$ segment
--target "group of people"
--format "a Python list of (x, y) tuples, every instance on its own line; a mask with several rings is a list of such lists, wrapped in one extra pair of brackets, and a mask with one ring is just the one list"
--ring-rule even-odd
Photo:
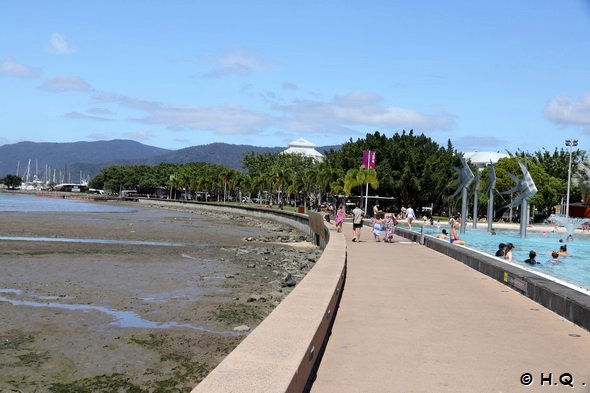
[(465, 241), (459, 238), (457, 230), (460, 228), (460, 221), (454, 218), (449, 219), (450, 230), (449, 234), (446, 229), (442, 229), (440, 234), (437, 235), (437, 238), (442, 239), (449, 239), (450, 243), (457, 245), (466, 245)]
[[(373, 216), (372, 233), (375, 241), (380, 242), (382, 238), (384, 242), (393, 243), (394, 228), (398, 223), (398, 218), (388, 209), (384, 214), (379, 208), (378, 202), (373, 207)], [(443, 239), (449, 239), (450, 243), (458, 245), (466, 245), (465, 241), (459, 238), (457, 231), (460, 227), (460, 219), (451, 218), (449, 221), (450, 229), (450, 233), (444, 228), (436, 238)], [(365, 216), (364, 210), (360, 206), (358, 201), (355, 207), (352, 211), (353, 225), (353, 242), (360, 242), (361, 230)], [(512, 261), (515, 247), (513, 243), (499, 243), (495, 256), (502, 258), (508, 261)], [(558, 256), (570, 256), (566, 246), (568, 245), (564, 244), (559, 247), (559, 251), (551, 251), (551, 259), (547, 262), (555, 265), (561, 263)], [(338, 232), (341, 232), (345, 214), (344, 205), (341, 204), (335, 214), (335, 223)], [(416, 217), (414, 211), (411, 206), (402, 209), (402, 215), (406, 220), (411, 230), (412, 223)], [(537, 254), (534, 250), (530, 250), (528, 259), (523, 262), (532, 265), (541, 264), (536, 258)]]
[[(515, 247), (512, 243), (499, 243), (495, 256), (500, 257), (509, 261), (512, 261), (512, 252)], [(561, 263), (558, 256), (571, 256), (567, 250), (567, 245), (563, 245), (559, 247), (559, 251), (553, 250), (551, 253), (551, 259), (547, 262), (554, 265)], [(529, 258), (523, 261), (530, 265), (535, 265), (542, 263), (536, 260), (537, 253), (533, 249), (529, 253)]]
[[(395, 214), (388, 208), (385, 213), (380, 209), (377, 202), (373, 208), (373, 216), (372, 231), (375, 241), (379, 242), (382, 240), (387, 243), (393, 243), (393, 238), (395, 226), (399, 223)], [(355, 207), (352, 211), (353, 231), (353, 242), (360, 242), (361, 230), (365, 216), (365, 212), (361, 207), (358, 201)], [(340, 204), (335, 214), (335, 224), (338, 232), (341, 232), (345, 214), (344, 205)], [(410, 207), (405, 211), (406, 220), (410, 226), (415, 217), (414, 211)]]
[(381, 241), (381, 237), (383, 234), (383, 241), (389, 243), (393, 243), (393, 238), (395, 226), (399, 223), (398, 222), (395, 216), (390, 210), (385, 213), (379, 212), (374, 216), (372, 232), (374, 237), (375, 241), (379, 242)]

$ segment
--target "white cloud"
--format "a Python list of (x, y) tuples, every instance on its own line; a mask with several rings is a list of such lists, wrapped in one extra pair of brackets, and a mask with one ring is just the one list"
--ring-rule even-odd
[(582, 126), (585, 132), (590, 132), (590, 92), (578, 100), (563, 96), (558, 96), (551, 100), (546, 107), (544, 112), (546, 117), (550, 120), (561, 125), (571, 125)]
[(149, 131), (139, 130), (131, 132), (130, 132), (123, 134), (126, 138), (128, 138), (136, 140), (142, 140), (147, 141), (152, 139), (153, 137), (153, 133)]
[(96, 141), (105, 140), (107, 140), (107, 135), (103, 133), (92, 133), (87, 136), (88, 139)]
[(249, 110), (238, 106), (228, 106), (217, 107), (174, 107), (158, 106), (150, 108), (146, 117), (140, 120), (149, 123), (160, 124), (164, 124), (173, 129), (189, 129), (213, 131), (222, 134), (249, 134), (260, 130), (272, 124), (272, 120), (270, 116), (266, 114)]
[(289, 82), (284, 82), (282, 85), (282, 89), (285, 90), (289, 90), (293, 91), (298, 90), (298, 88), (297, 84)]
[(92, 87), (85, 81), (76, 77), (62, 76), (44, 81), (39, 88), (46, 91), (55, 92), (80, 91), (80, 92), (93, 91)]
[(73, 52), (73, 50), (69, 44), (64, 36), (58, 33), (52, 33), (50, 40), (50, 44), (49, 48), (50, 52), (57, 54), (68, 54)]
[(340, 132), (360, 127), (367, 127), (387, 129), (415, 129), (421, 131), (431, 131), (449, 128), (454, 122), (454, 117), (446, 113), (426, 114), (418, 112), (412, 109), (383, 105), (381, 96), (371, 93), (354, 92), (341, 96), (337, 96), (328, 101), (308, 100), (297, 101), (290, 105), (274, 108), (286, 115), (282, 123), (287, 129), (322, 132)]
[(215, 58), (208, 56), (203, 58), (208, 62), (213, 63), (216, 67), (215, 69), (203, 75), (204, 78), (219, 78), (234, 75), (246, 75), (256, 71), (264, 70), (267, 66), (267, 62), (261, 57), (245, 51), (243, 50), (235, 50), (224, 54)]
[(32, 68), (25, 65), (17, 62), (11, 58), (6, 58), (2, 63), (0, 67), (0, 72), (2, 75), (18, 77), (25, 78), (35, 78), (39, 76), (39, 69)]
[(87, 113), (91, 113), (95, 115), (107, 116), (114, 115), (114, 113), (110, 110), (106, 108), (102, 108), (95, 107), (88, 109)]
[(463, 136), (452, 140), (453, 146), (459, 150), (464, 151), (498, 151), (499, 148), (503, 150), (505, 146), (510, 145), (508, 140), (493, 137), (467, 136)]
[(103, 117), (85, 114), (78, 112), (70, 112), (65, 115), (65, 117), (72, 119), (83, 119), (101, 121), (110, 121), (112, 120), (104, 117)]
[(183, 131), (208, 131), (225, 135), (244, 135), (259, 134), (263, 132), (284, 132), (296, 134), (304, 133), (355, 134), (379, 129), (383, 131), (405, 129), (414, 129), (419, 132), (436, 131), (451, 127), (454, 123), (454, 116), (444, 112), (425, 114), (412, 109), (385, 105), (381, 97), (372, 93), (353, 92), (327, 100), (300, 100), (287, 105), (278, 105), (276, 94), (267, 94), (262, 96), (263, 101), (269, 105), (270, 111), (258, 111), (236, 105), (179, 107), (157, 102), (136, 99), (108, 92), (95, 92), (92, 97), (98, 101), (115, 104), (141, 112), (140, 116), (132, 119), (140, 122), (163, 125), (169, 129)]

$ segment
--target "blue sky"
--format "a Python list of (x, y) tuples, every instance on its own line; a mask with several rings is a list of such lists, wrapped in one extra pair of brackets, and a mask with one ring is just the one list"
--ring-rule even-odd
[(461, 1), (224, 1), (36, 1), (0, 0), (0, 145), (22, 141), (59, 142), (130, 139), (171, 150), (216, 142), (282, 147), (301, 136), (319, 146), (344, 143), (377, 130), (387, 135), (411, 129), (445, 145), (449, 138), (460, 151), (531, 151), (564, 147), (565, 138), (579, 139), (581, 149), (589, 149), (590, 137), (590, 1), (577, 0)]

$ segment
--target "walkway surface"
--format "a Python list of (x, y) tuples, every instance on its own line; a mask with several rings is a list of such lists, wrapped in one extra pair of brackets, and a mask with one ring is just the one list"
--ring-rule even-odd
[(369, 228), (363, 228), (361, 243), (352, 243), (352, 226), (346, 222), (343, 231), (347, 239), (348, 257), (347, 277), (341, 302), (327, 347), (311, 391), (315, 393), (338, 392), (552, 392), (566, 391), (590, 392), (590, 333), (498, 282), (444, 255), (399, 237), (394, 244), (374, 242)]

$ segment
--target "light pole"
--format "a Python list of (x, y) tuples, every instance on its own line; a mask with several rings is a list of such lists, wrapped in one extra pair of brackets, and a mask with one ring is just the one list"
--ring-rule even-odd
[(569, 149), (569, 154), (568, 175), (567, 191), (566, 202), (566, 217), (569, 218), (569, 209), (570, 193), (571, 171), (572, 149), (572, 147), (574, 147), (578, 145), (578, 140), (572, 140), (568, 139), (566, 140), (565, 141), (565, 145), (570, 148)]

